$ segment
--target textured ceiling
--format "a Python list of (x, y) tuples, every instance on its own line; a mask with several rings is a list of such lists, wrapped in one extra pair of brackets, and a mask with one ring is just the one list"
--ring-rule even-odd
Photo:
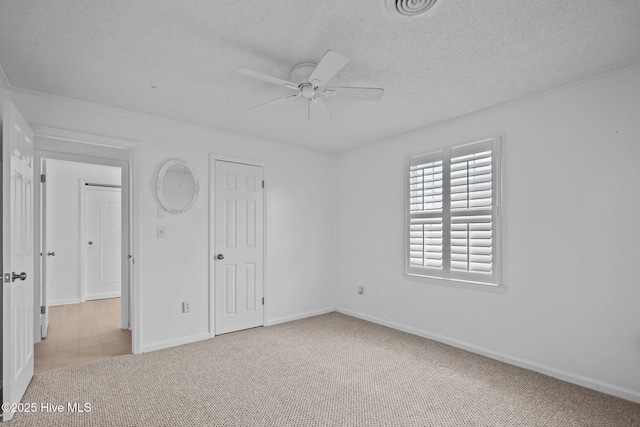
[[(0, 0), (0, 61), (12, 86), (154, 115), (329, 152), (338, 152), (469, 112), (640, 62), (640, 0), (483, 0), (440, 0), (429, 13), (415, 19), (389, 16), (383, 0), (322, 1), (314, 0), (213, 1), (137, 0), (84, 1), (80, 0)], [(290, 69), (299, 62), (317, 62), (328, 48), (344, 54), (351, 60), (331, 85), (384, 87), (386, 92), (380, 103), (334, 99), (326, 101), (334, 119), (307, 119), (304, 99), (268, 110), (248, 111), (248, 107), (291, 93), (286, 89), (253, 80), (233, 71), (242, 66), (289, 80)]]

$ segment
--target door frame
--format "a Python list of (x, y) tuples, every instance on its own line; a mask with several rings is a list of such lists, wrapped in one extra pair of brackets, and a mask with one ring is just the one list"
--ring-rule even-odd
[[(132, 354), (138, 354), (141, 348), (140, 325), (141, 305), (139, 287), (139, 270), (136, 265), (138, 250), (139, 234), (137, 201), (139, 197), (138, 182), (138, 142), (129, 140), (62, 129), (34, 125), (34, 157), (39, 166), (42, 159), (52, 159), (121, 167), (122, 175), (122, 211), (123, 215), (122, 254), (123, 303), (130, 309), (122, 311), (123, 325), (125, 320), (132, 332)], [(40, 308), (40, 281), (35, 288), (36, 307)], [(39, 238), (34, 236), (36, 247), (42, 251), (47, 248), (41, 248)], [(39, 209), (35, 213), (37, 223), (41, 221)], [(39, 321), (40, 311), (35, 309), (34, 315)], [(37, 197), (39, 197), (39, 187)]]
[[(81, 281), (80, 298), (81, 302), (85, 302), (87, 294), (87, 260), (86, 243), (87, 239), (86, 232), (87, 208), (86, 210), (87, 188), (89, 186), (96, 186), (110, 188), (117, 188), (122, 190), (122, 186), (110, 184), (94, 183), (90, 183), (80, 178), (80, 233), (81, 238), (80, 245), (80, 277)], [(122, 322), (122, 326), (124, 326), (125, 320), (123, 315)], [(121, 199), (122, 201), (122, 191), (120, 191)], [(122, 283), (121, 285), (121, 292), (122, 290)]]
[[(34, 237), (37, 243), (34, 247), (34, 254), (37, 258), (40, 252), (40, 257), (34, 261), (36, 268), (34, 269), (34, 308), (36, 311), (36, 315), (34, 319), (34, 328), (36, 328), (36, 333), (34, 337), (34, 344), (40, 342), (42, 338), (46, 338), (48, 331), (48, 320), (49, 312), (42, 313), (40, 318), (42, 322), (39, 335), (37, 332), (38, 328), (37, 313), (39, 306), (35, 305), (38, 300), (42, 306), (42, 302), (47, 300), (46, 274), (41, 273), (46, 272), (48, 252), (45, 252), (46, 248), (46, 222), (37, 218), (46, 218), (47, 213), (46, 208), (46, 199), (47, 191), (46, 187), (39, 177), (35, 176), (38, 189), (34, 194)], [(34, 149), (34, 163), (40, 168), (41, 174), (46, 175), (46, 160), (37, 161)], [(39, 298), (35, 295), (36, 291), (39, 292)]]
[(215, 161), (221, 161), (261, 167), (263, 171), (263, 179), (265, 182), (265, 187), (263, 193), (263, 216), (262, 220), (263, 224), (263, 273), (263, 295), (265, 302), (263, 306), (263, 327), (266, 323), (268, 306), (267, 289), (267, 199), (266, 193), (267, 183), (267, 162), (259, 161), (249, 159), (212, 153), (209, 157), (209, 308), (208, 312), (209, 316), (209, 334), (212, 339), (215, 335), (215, 261), (214, 263), (215, 252)]

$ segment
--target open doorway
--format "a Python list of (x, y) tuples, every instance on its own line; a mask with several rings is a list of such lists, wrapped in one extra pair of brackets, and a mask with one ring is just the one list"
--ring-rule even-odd
[(41, 184), (41, 243), (42, 247), (41, 294), (46, 302), (41, 318), (41, 341), (35, 344), (35, 372), (131, 353), (131, 331), (122, 325), (122, 226), (122, 214), (121, 167), (65, 160), (42, 158), (41, 165), (44, 177)]
[[(137, 304), (134, 268), (136, 243), (134, 227), (135, 210), (132, 179), (135, 166), (136, 142), (66, 130), (35, 126), (34, 174), (42, 173), (40, 185), (35, 185), (34, 214), (34, 246), (38, 248), (34, 268), (34, 343), (45, 343), (36, 347), (36, 371), (128, 353), (137, 353)], [(87, 234), (87, 202), (95, 201), (94, 217), (106, 217), (107, 221), (101, 224), (99, 220), (93, 234)], [(107, 259), (94, 261), (94, 273), (87, 266), (92, 248), (95, 255), (108, 247), (115, 253)], [(64, 217), (72, 231), (65, 231), (56, 224), (55, 215)], [(47, 220), (48, 211), (57, 205), (58, 213)], [(95, 280), (91, 290), (85, 280), (92, 276)], [(67, 283), (63, 285), (53, 283), (51, 288), (47, 285), (50, 280)], [(64, 321), (76, 322), (64, 328), (59, 322)], [(120, 240), (117, 236), (116, 225), (120, 226)], [(70, 348), (60, 347), (60, 343), (69, 344)], [(91, 331), (94, 335), (93, 339), (87, 339)], [(55, 362), (56, 351), (59, 357)]]

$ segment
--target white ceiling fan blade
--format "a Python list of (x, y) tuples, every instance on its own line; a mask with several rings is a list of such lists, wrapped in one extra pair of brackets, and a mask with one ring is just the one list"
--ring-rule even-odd
[(365, 100), (376, 101), (381, 99), (384, 93), (384, 89), (380, 88), (345, 87), (328, 87), (321, 92), (321, 95), (328, 97), (352, 99), (357, 100)]
[(317, 87), (323, 86), (343, 68), (349, 61), (349, 59), (342, 55), (334, 51), (328, 50), (318, 64), (308, 79), (309, 83), (310, 83)]
[(324, 119), (327, 118), (331, 119), (332, 116), (326, 105), (323, 100), (318, 98), (309, 99), (308, 106), (308, 116), (309, 120), (312, 117)]
[(293, 90), (298, 90), (298, 86), (293, 83), (287, 81), (276, 77), (271, 76), (245, 68), (239, 68), (235, 70), (241, 74), (260, 80), (270, 83), (286, 87)]
[(300, 93), (297, 94), (275, 99), (262, 104), (257, 105), (250, 108), (252, 110), (261, 110), (267, 108), (268, 108), (282, 104), (295, 99), (299, 97)]

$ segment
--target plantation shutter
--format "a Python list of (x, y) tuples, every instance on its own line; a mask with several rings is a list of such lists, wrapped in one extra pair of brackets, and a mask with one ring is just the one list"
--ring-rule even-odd
[(451, 277), (466, 280), (471, 280), (483, 282), (492, 282), (493, 262), (493, 183), (493, 159), (492, 140), (481, 142), (451, 149), (450, 168), (451, 214), (451, 244), (450, 248), (451, 266)]
[(498, 217), (497, 188), (499, 188), (498, 158), (499, 140), (491, 139), (431, 154), (412, 157), (410, 162), (409, 181), (409, 242), (408, 273), (493, 284), (498, 283), (498, 250), (497, 245)]
[(444, 172), (442, 152), (433, 154), (413, 157), (410, 164), (409, 179), (409, 258), (408, 272), (442, 276), (444, 252), (443, 239), (445, 230), (443, 222), (444, 191)]

